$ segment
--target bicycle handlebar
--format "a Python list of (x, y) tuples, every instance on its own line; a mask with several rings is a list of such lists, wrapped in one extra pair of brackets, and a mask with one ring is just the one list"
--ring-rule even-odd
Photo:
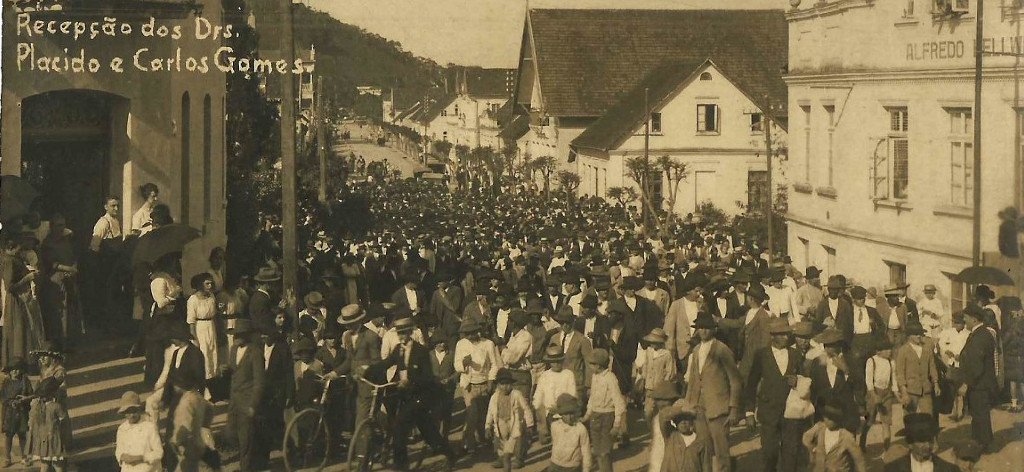
[(396, 386), (400, 383), (396, 382), (390, 382), (382, 384), (377, 384), (372, 382), (368, 380), (364, 377), (359, 377), (359, 380), (367, 384), (375, 389), (380, 389), (392, 386)]

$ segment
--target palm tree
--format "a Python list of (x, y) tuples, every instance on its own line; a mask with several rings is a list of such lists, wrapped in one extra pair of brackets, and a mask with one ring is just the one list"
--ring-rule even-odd
[(557, 160), (552, 156), (546, 155), (536, 158), (532, 163), (531, 167), (540, 172), (543, 180), (545, 198), (550, 200), (550, 183), (551, 177), (554, 172), (557, 165)]

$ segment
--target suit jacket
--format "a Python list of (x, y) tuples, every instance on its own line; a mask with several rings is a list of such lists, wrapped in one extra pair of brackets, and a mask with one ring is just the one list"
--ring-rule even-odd
[(640, 339), (648, 334), (655, 328), (663, 326), (664, 316), (652, 302), (642, 297), (636, 296), (636, 309), (631, 310), (624, 299), (617, 299), (610, 302), (608, 312), (613, 315), (610, 318), (612, 326), (621, 324), (621, 329), (617, 343), (613, 347), (615, 357), (626, 364), (631, 364), (636, 360), (637, 350)]
[(850, 379), (849, 373), (839, 370), (836, 375), (835, 384), (831, 385), (828, 378), (826, 362), (820, 362), (811, 364), (809, 375), (811, 379), (811, 399), (815, 407), (816, 417), (820, 417), (825, 405), (834, 402), (843, 406), (844, 418), (843, 427), (851, 431), (857, 431), (859, 423), (859, 412), (854, 396), (854, 380)]
[(601, 315), (594, 315), (594, 327), (592, 333), (585, 333), (587, 317), (578, 317), (574, 324), (574, 329), (579, 332), (583, 333), (590, 338), (593, 348), (604, 349), (609, 349), (611, 344), (610, 338), (611, 330), (610, 322), (607, 316)]
[(692, 405), (703, 409), (707, 419), (714, 419), (728, 414), (730, 408), (739, 408), (742, 388), (741, 380), (732, 353), (726, 345), (717, 340), (712, 340), (703, 368), (698, 366), (699, 356), (695, 355), (690, 356), (690, 365), (687, 372), (687, 386), (684, 398)]
[(925, 395), (933, 393), (933, 385), (939, 382), (933, 350), (928, 348), (934, 346), (927, 343), (921, 347), (921, 356), (916, 355), (909, 341), (897, 349), (894, 361), (894, 370), (893, 375), (898, 386), (900, 392), (915, 395)]
[(495, 324), (495, 320), (492, 314), (492, 308), (489, 304), (485, 304), (484, 311), (482, 311), (479, 303), (475, 301), (472, 301), (467, 303), (464, 309), (462, 317), (463, 322), (471, 319), (475, 319), (482, 324), (489, 333)]
[(840, 431), (840, 435), (836, 445), (827, 451), (824, 442), (824, 432), (826, 428), (823, 422), (818, 422), (803, 434), (802, 441), (809, 451), (811, 462), (809, 470), (816, 471), (839, 471), (866, 472), (865, 460), (854, 435), (848, 431)]
[(448, 349), (440, 362), (437, 359), (436, 352), (432, 351), (429, 354), (431, 369), (436, 380), (444, 386), (451, 390), (455, 389), (460, 374), (455, 370), (454, 363), (454, 349)]
[(259, 409), (265, 383), (265, 368), (263, 354), (263, 347), (261, 343), (249, 343), (240, 360), (237, 355), (239, 345), (232, 346), (228, 362), (232, 373), (230, 391), (230, 408), (236, 411), (244, 411), (248, 408)]
[(405, 391), (407, 395), (424, 400), (427, 405), (432, 405), (434, 401), (439, 400), (439, 384), (436, 379), (432, 367), (430, 349), (417, 342), (413, 341), (408, 355), (404, 356), (401, 348), (397, 346), (383, 363), (386, 367), (396, 366), (399, 371), (406, 370), (409, 384)]
[(380, 361), (380, 357), (382, 340), (376, 333), (368, 329), (360, 328), (358, 336), (354, 344), (352, 340), (354, 335), (351, 331), (346, 331), (342, 337), (342, 345), (346, 352), (345, 361), (335, 367), (334, 371), (340, 375), (347, 375), (353, 372), (356, 372), (376, 362)]
[[(266, 367), (265, 377), (270, 380), (264, 387), (262, 403), (265, 407), (279, 411), (295, 397), (295, 382), (288, 382), (283, 380), (294, 376), (295, 365), (287, 342), (281, 341), (274, 346), (269, 359), (264, 359)], [(261, 344), (259, 348), (263, 350), (265, 346)]]
[(552, 313), (556, 313), (567, 303), (568, 299), (564, 294), (560, 293), (557, 298), (553, 303), (549, 293), (545, 293), (541, 298), (544, 304), (545, 308), (549, 310)]
[[(888, 463), (884, 467), (884, 472), (911, 472), (911, 458), (909, 454)], [(957, 466), (945, 461), (935, 454), (932, 455), (933, 472), (959, 472), (962, 470)]]
[[(770, 337), (769, 326), (770, 316), (764, 308), (759, 308), (751, 322), (743, 324), (739, 332), (739, 340), (741, 348), (738, 353), (739, 359), (739, 370), (744, 380), (748, 378), (753, 364), (756, 353), (760, 350), (770, 345)], [(744, 323), (745, 319), (737, 321)]]
[(638, 296), (643, 296), (653, 302), (659, 309), (663, 313), (667, 313), (669, 306), (672, 301), (669, 294), (668, 290), (656, 287), (653, 294), (645, 295), (647, 290), (639, 291), (637, 292)]
[(901, 304), (895, 307), (891, 307), (884, 301), (879, 306), (878, 310), (884, 325), (887, 329), (891, 316), (896, 316), (899, 322), (900, 328), (903, 331), (906, 327), (909, 319), (916, 319), (915, 315), (910, 314), (908, 305), (904, 304)]
[[(397, 310), (411, 310), (409, 299), (404, 286), (401, 286), (391, 294), (391, 303), (395, 304)], [(423, 312), (427, 311), (428, 303), (423, 291), (417, 289), (415, 291), (417, 299), (417, 313)]]
[(454, 337), (457, 335), (459, 326), (461, 322), (461, 317), (464, 299), (461, 287), (454, 285), (450, 285), (446, 291), (438, 288), (430, 299), (429, 312), (435, 316), (438, 321), (440, 329), (450, 337)]
[(180, 363), (175, 361), (173, 354), (165, 360), (166, 364), (156, 385), (164, 385), (165, 390), (164, 395), (165, 404), (169, 404), (171, 392), (166, 389), (172, 389), (173, 385), (167, 380), (174, 379), (177, 375), (197, 383), (204, 386), (206, 380), (205, 363), (205, 357), (196, 345), (189, 343), (183, 349), (178, 351), (178, 355), (180, 359)]
[[(590, 381), (593, 373), (588, 360), (593, 349), (591, 340), (580, 332), (574, 329), (573, 334), (569, 341), (568, 345), (564, 346), (564, 353), (563, 368), (574, 372), (575, 382), (578, 389), (590, 385)], [(560, 333), (559, 339), (565, 334)]]
[(275, 304), (271, 299), (269, 295), (257, 289), (250, 298), (248, 307), (249, 313), (249, 317), (257, 329), (266, 327), (269, 328), (274, 326), (274, 317), (272, 310)]
[[(783, 418), (787, 399), (791, 389), (786, 376), (792, 376), (801, 374), (802, 357), (794, 348), (787, 348), (788, 363), (785, 372), (781, 372), (771, 347), (765, 347), (755, 353), (750, 373), (747, 380), (746, 399), (756, 399), (757, 418), (759, 422), (767, 424), (779, 424)], [(749, 412), (754, 405), (749, 403), (746, 408)]]
[(294, 403), (297, 408), (313, 404), (318, 399), (322, 391), (322, 384), (318, 379), (324, 373), (325, 367), (321, 361), (315, 359), (304, 372), (302, 369), (302, 362), (294, 362), (292, 368), (292, 372), (294, 396)]
[[(685, 359), (690, 351), (690, 344), (689, 344), (691, 324), (690, 319), (696, 317), (696, 313), (692, 314), (687, 312), (683, 297), (672, 302), (664, 320), (664, 329), (669, 338), (666, 342), (666, 347), (670, 350), (675, 352), (677, 359)], [(697, 304), (698, 308), (702, 302), (698, 300)]]
[(960, 354), (960, 370), (965, 376), (965, 382), (970, 390), (988, 390), (993, 391), (999, 389), (995, 369), (994, 359), (995, 353), (995, 340), (988, 328), (983, 325), (979, 325), (969, 334), (966, 342)]
[(827, 321), (834, 318), (835, 327), (843, 333), (844, 340), (849, 344), (852, 339), (853, 333), (853, 329), (852, 306), (851, 302), (844, 297), (839, 298), (837, 313), (830, 313), (829, 298), (825, 297), (818, 305), (815, 317), (816, 322), (822, 324), (831, 324)]

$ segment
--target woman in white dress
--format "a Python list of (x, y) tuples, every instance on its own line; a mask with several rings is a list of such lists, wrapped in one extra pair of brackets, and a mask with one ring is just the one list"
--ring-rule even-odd
[(131, 232), (137, 236), (141, 236), (154, 229), (152, 225), (151, 211), (159, 200), (159, 190), (156, 184), (151, 183), (147, 183), (140, 187), (140, 192), (143, 199), (143, 204), (134, 214), (131, 221)]
[(217, 308), (216, 298), (213, 292), (215, 285), (212, 275), (206, 273), (202, 273), (193, 277), (191, 281), (192, 287), (195, 291), (186, 302), (186, 308), (187, 322), (197, 345), (204, 356), (206, 377), (208, 379), (215, 377), (218, 370), (219, 361), (216, 326)]

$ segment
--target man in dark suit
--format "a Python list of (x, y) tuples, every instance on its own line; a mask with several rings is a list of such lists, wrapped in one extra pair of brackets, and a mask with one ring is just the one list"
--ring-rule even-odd
[(845, 281), (838, 276), (830, 276), (827, 285), (827, 297), (818, 304), (814, 321), (820, 325), (837, 328), (843, 335), (844, 341), (848, 343), (852, 340), (853, 328), (852, 308), (851, 303), (844, 295)]
[(411, 334), (415, 327), (415, 322), (410, 318), (402, 318), (395, 321), (393, 325), (399, 336), (399, 344), (383, 362), (384, 366), (396, 367), (400, 393), (403, 403), (398, 410), (398, 417), (394, 423), (393, 454), (396, 470), (408, 470), (408, 457), (407, 444), (410, 428), (415, 425), (426, 444), (437, 454), (443, 454), (447, 460), (445, 466), (449, 471), (454, 461), (454, 453), (447, 439), (440, 434), (436, 414), (422, 414), (433, 412), (437, 408), (444, 391), (433, 374), (430, 349), (412, 340)]
[(449, 272), (440, 272), (437, 277), (437, 288), (430, 300), (429, 311), (438, 321), (440, 331), (450, 338), (456, 337), (461, 320), (462, 309), (464, 298), (461, 288), (457, 284), (453, 284), (454, 276)]
[(933, 415), (925, 413), (912, 413), (904, 416), (905, 436), (908, 447), (909, 453), (885, 465), (884, 472), (912, 472), (916, 471), (949, 472), (960, 472), (960, 468), (937, 457), (935, 440), (937, 430)]
[[(345, 361), (324, 377), (331, 378), (336, 378), (342, 375), (362, 376), (370, 365), (380, 361), (382, 340), (376, 332), (367, 328), (364, 323), (367, 313), (359, 304), (350, 304), (342, 308), (338, 321), (346, 330), (342, 336), (342, 345), (346, 352)], [(358, 382), (356, 389), (356, 405), (354, 426), (358, 426), (367, 416), (372, 405), (373, 389), (364, 382)]]
[(628, 276), (623, 278), (622, 289), (622, 298), (610, 302), (608, 310), (613, 325), (622, 325), (618, 341), (613, 348), (614, 354), (612, 370), (618, 380), (622, 394), (627, 395), (632, 389), (633, 383), (631, 379), (632, 368), (636, 358), (639, 341), (654, 328), (663, 326), (664, 316), (653, 302), (642, 297), (637, 296), (636, 291), (644, 286), (643, 282), (636, 276)]
[(261, 337), (266, 378), (271, 380), (265, 384), (257, 416), (258, 427), (256, 434), (257, 451), (260, 455), (254, 462), (255, 468), (263, 468), (269, 459), (269, 453), (280, 445), (285, 426), (284, 417), (284, 409), (292, 406), (295, 394), (295, 381), (284, 381), (294, 376), (294, 362), (285, 335), (277, 330), (262, 328)]
[(811, 382), (811, 399), (815, 406), (815, 418), (820, 418), (825, 405), (832, 404), (841, 405), (843, 409), (843, 417), (842, 426), (855, 435), (859, 426), (859, 410), (854, 395), (854, 384), (858, 380), (851, 378), (846, 355), (843, 351), (845, 346), (842, 333), (835, 328), (827, 328), (813, 339), (824, 346), (825, 354), (823, 361), (811, 364), (809, 375)]
[[(191, 342), (192, 337), (185, 325), (179, 322), (167, 325), (165, 336), (170, 346), (165, 353), (164, 367), (155, 385), (154, 394), (147, 398), (147, 412), (154, 418), (158, 418), (157, 413), (165, 407), (171, 416), (180, 398), (180, 392), (174, 388), (179, 383), (190, 385), (205, 385), (206, 380), (204, 356), (198, 347)], [(167, 436), (171, 433), (171, 425), (168, 423)]]
[(562, 292), (561, 274), (555, 273), (547, 277), (545, 284), (548, 290), (542, 298), (545, 308), (551, 313), (557, 313), (566, 302), (566, 297)]
[(256, 290), (251, 297), (248, 306), (249, 313), (249, 318), (254, 324), (256, 328), (261, 329), (274, 327), (274, 313), (273, 309), (277, 304), (273, 289), (275, 284), (281, 280), (281, 276), (275, 269), (268, 267), (261, 267), (253, 280), (256, 285)]
[(592, 294), (588, 294), (581, 300), (581, 316), (575, 320), (574, 329), (582, 334), (591, 340), (593, 348), (602, 349), (609, 349), (611, 344), (610, 335), (610, 325), (608, 317), (599, 315), (597, 311), (598, 303), (598, 297)]
[(435, 332), (431, 340), (433, 345), (430, 357), (432, 371), (436, 380), (441, 386), (442, 394), (439, 400), (436, 411), (438, 420), (441, 426), (441, 436), (448, 438), (452, 425), (452, 413), (456, 388), (458, 384), (459, 375), (454, 366), (454, 350), (449, 347), (449, 339), (457, 339), (457, 337), (449, 337), (441, 332)]
[(239, 454), (239, 471), (244, 472), (258, 470), (255, 460), (257, 455), (255, 437), (255, 418), (261, 402), (265, 381), (265, 367), (262, 346), (252, 342), (253, 330), (252, 321), (239, 318), (228, 332), (234, 336), (235, 344), (231, 349), (225, 370), (231, 372), (230, 396), (227, 429), (237, 443)]
[[(855, 286), (850, 289), (852, 303), (851, 322), (849, 338), (849, 353), (851, 374), (858, 378), (864, 378), (865, 365), (868, 359), (874, 353), (878, 338), (884, 336), (886, 328), (882, 318), (876, 309), (866, 305), (867, 292), (862, 286)], [(861, 395), (866, 394), (866, 384), (858, 383), (854, 391)]]
[(393, 292), (390, 298), (391, 302), (396, 305), (396, 309), (401, 310), (407, 310), (414, 316), (426, 310), (427, 306), (426, 299), (423, 292), (418, 289), (418, 285), (420, 281), (420, 277), (416, 271), (405, 275), (403, 279), (403, 285)]
[(960, 355), (960, 370), (965, 376), (964, 382), (967, 386), (967, 400), (971, 419), (971, 431), (973, 439), (981, 445), (983, 450), (988, 450), (993, 439), (991, 420), (992, 398), (998, 394), (999, 388), (995, 372), (994, 356), (996, 343), (992, 333), (984, 324), (985, 310), (972, 302), (963, 310), (965, 325), (970, 332)]
[[(771, 346), (760, 350), (755, 354), (746, 387), (746, 398), (756, 398), (757, 420), (760, 424), (760, 439), (766, 472), (796, 470), (797, 460), (800, 454), (801, 436), (797, 428), (786, 428), (784, 416), (787, 399), (801, 371), (801, 357), (795, 349), (789, 347), (792, 329), (787, 321), (781, 318), (773, 318), (769, 326), (771, 337)], [(754, 413), (754, 402), (748, 402), (747, 411), (748, 425)]]
[(702, 312), (697, 315), (693, 325), (694, 334), (698, 341), (687, 361), (688, 365), (685, 376), (687, 386), (685, 400), (696, 408), (701, 419), (706, 422), (715, 452), (713, 469), (717, 472), (727, 472), (732, 469), (729, 449), (728, 428), (739, 420), (742, 384), (733, 354), (726, 345), (713, 337), (718, 324), (708, 312)]
[(593, 347), (590, 339), (574, 328), (576, 318), (568, 307), (555, 315), (554, 320), (560, 324), (561, 330), (553, 341), (557, 342), (564, 356), (562, 364), (564, 369), (574, 372), (576, 391), (576, 398), (585, 404), (587, 390), (592, 374), (591, 368), (587, 361), (590, 357)]

